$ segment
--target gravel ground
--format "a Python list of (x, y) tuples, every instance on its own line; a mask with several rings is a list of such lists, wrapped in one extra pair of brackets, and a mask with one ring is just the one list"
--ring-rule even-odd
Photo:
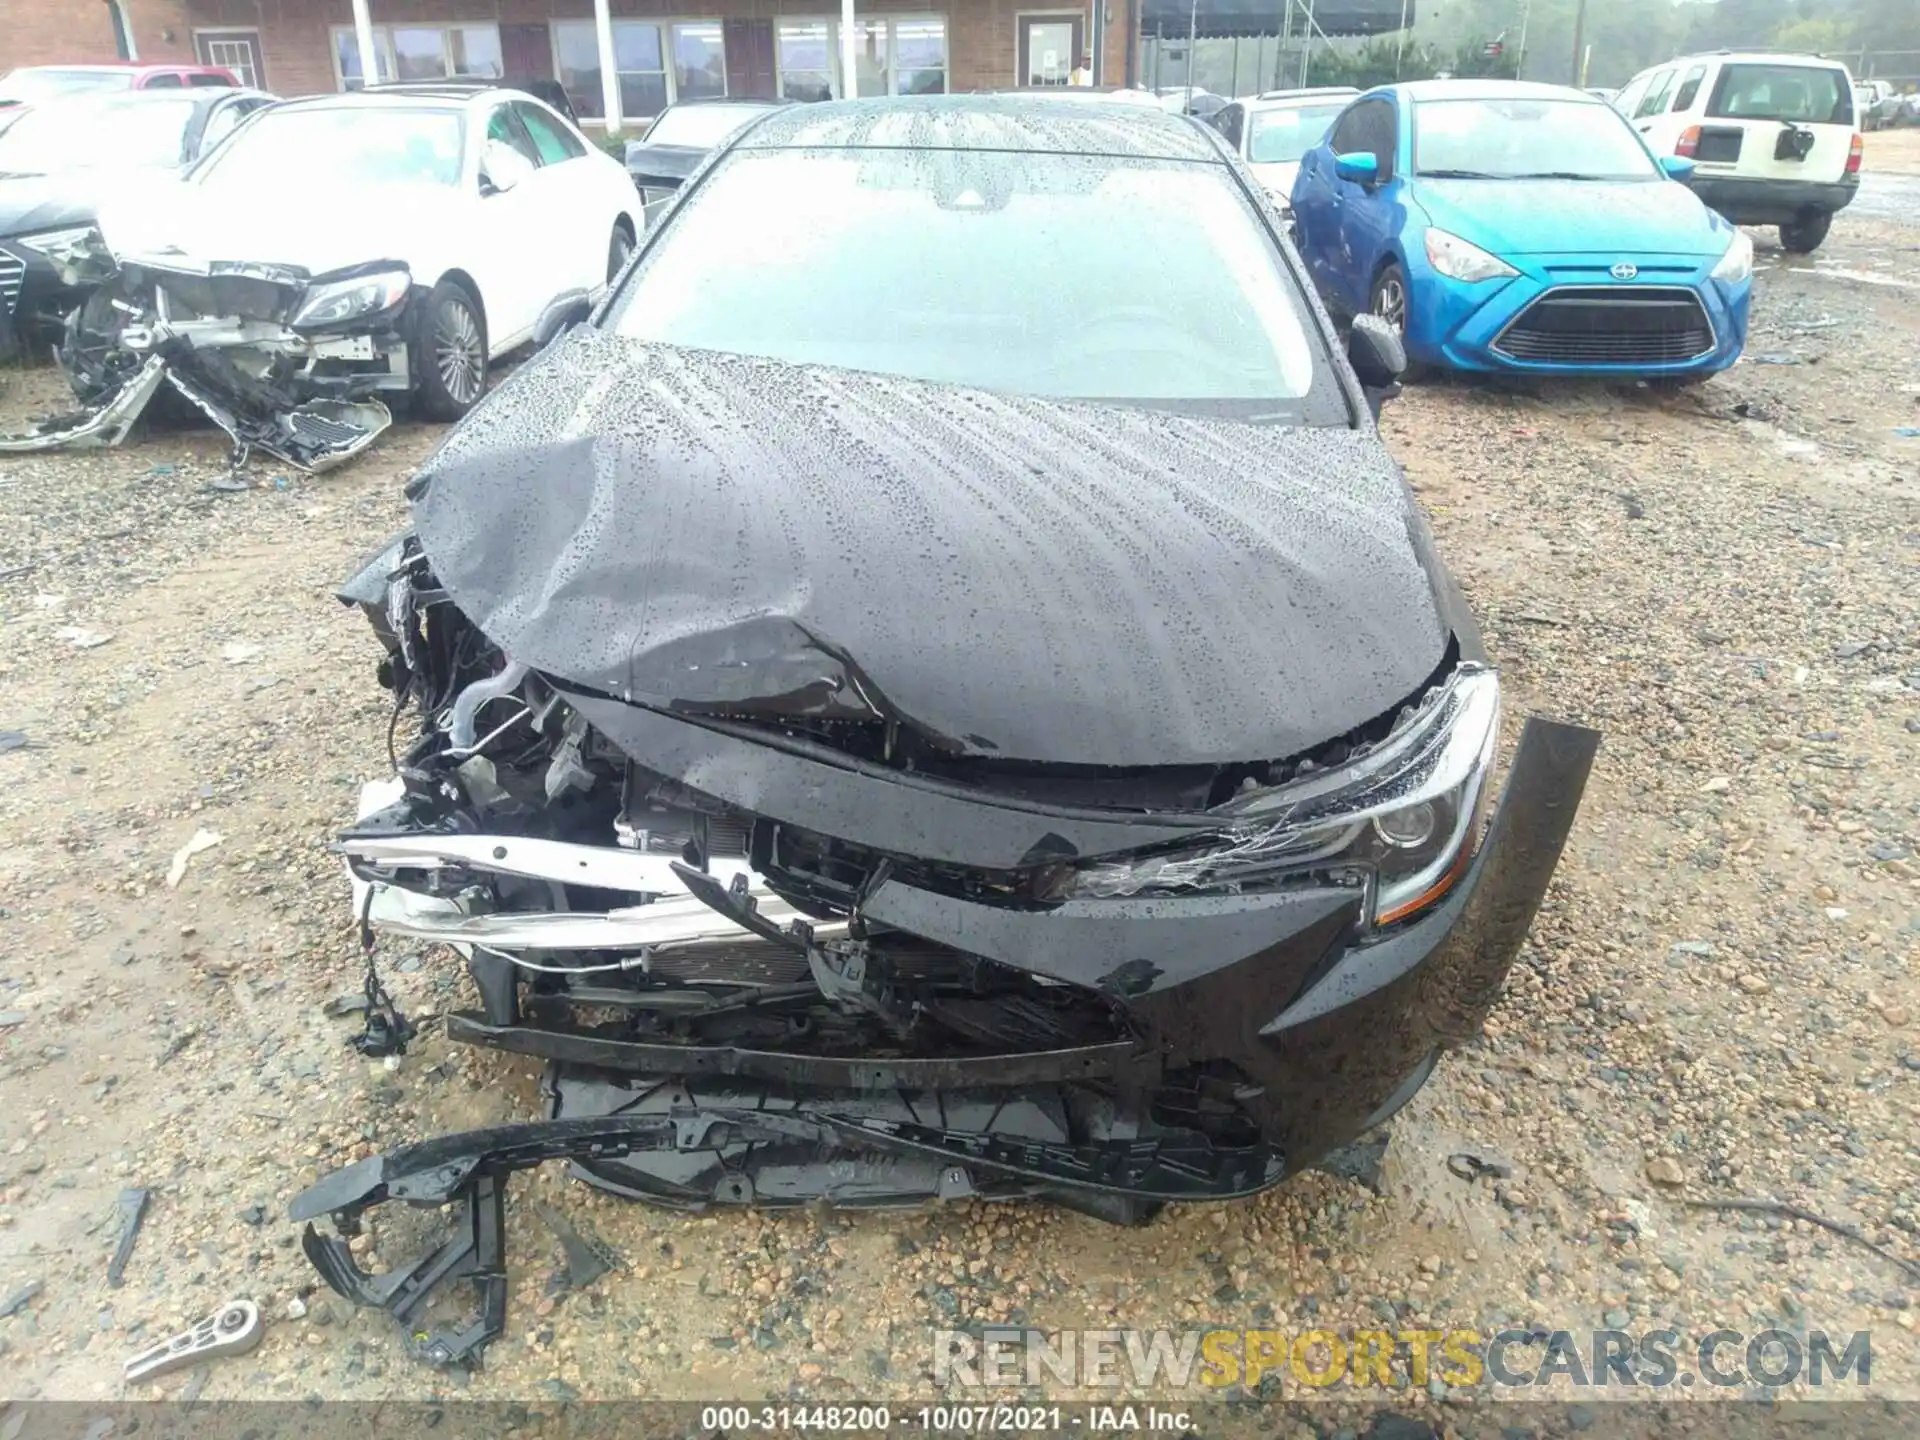
[[(507, 1334), (468, 1382), (408, 1362), (389, 1323), (318, 1290), (283, 1207), (318, 1172), (437, 1131), (537, 1113), (532, 1065), (423, 1039), (396, 1069), (357, 1059), (323, 1003), (357, 986), (359, 961), (338, 864), (323, 848), (385, 756), (373, 641), (328, 589), (404, 518), (399, 487), (437, 435), (403, 426), (354, 466), (317, 480), (256, 465), (235, 490), (213, 433), (159, 435), (120, 451), (0, 460), (0, 732), (0, 842), (0, 1302), (34, 1281), (43, 1287), (0, 1324), (0, 1385), (9, 1396), (117, 1396), (122, 1358), (238, 1295), (258, 1300), (272, 1324), (260, 1351), (181, 1379), (213, 1397), (927, 1397), (932, 1328), (995, 1319), (1043, 1327), (1495, 1325), (1873, 1332), (1875, 1394), (1920, 1398), (1920, 1275), (1803, 1221), (1684, 1208), (1683, 1198), (1784, 1197), (1920, 1261), (1920, 438), (1898, 432), (1920, 424), (1920, 228), (1897, 205), (1843, 215), (1818, 256), (1788, 261), (1765, 233), (1749, 358), (1727, 375), (1678, 395), (1580, 385), (1524, 393), (1445, 383), (1416, 389), (1389, 409), (1387, 429), (1481, 618), (1508, 685), (1510, 719), (1534, 710), (1601, 726), (1607, 737), (1570, 851), (1485, 1039), (1449, 1061), (1397, 1127), (1382, 1190), (1315, 1174), (1248, 1204), (1173, 1209), (1144, 1231), (1119, 1231), (1050, 1208), (951, 1207), (904, 1215), (662, 1216), (566, 1183), (556, 1166), (515, 1180), (509, 1242), (515, 1281)], [(526, 1202), (548, 1200), (622, 1252), (629, 1268), (572, 1297), (548, 1294), (558, 1253)], [(463, 1004), (465, 979), (446, 953), (393, 949), (385, 969), (410, 1013)], [(119, 1190), (155, 1191), (123, 1289), (105, 1283)], [(0, 423), (9, 426), (58, 400), (56, 375), (9, 373)], [(1920, 135), (1869, 136), (1869, 169), (1920, 174)], [(1468, 1184), (1447, 1173), (1445, 1157), (1469, 1147), (1510, 1161), (1511, 1177)], [(373, 1240), (391, 1263), (414, 1228), (380, 1214)], [(168, 862), (201, 829), (219, 835), (169, 887)]]

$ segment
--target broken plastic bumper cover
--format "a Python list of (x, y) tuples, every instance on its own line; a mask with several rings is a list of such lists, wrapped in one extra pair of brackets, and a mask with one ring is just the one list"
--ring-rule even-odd
[[(201, 275), (138, 262), (102, 277), (90, 298), (69, 318), (59, 357), (76, 394), (89, 408), (44, 418), (23, 432), (0, 437), (0, 453), (21, 453), (82, 446), (109, 447), (123, 442), (164, 381), (229, 435), (238, 458), (256, 448), (311, 474), (324, 471), (359, 454), (391, 425), (391, 412), (372, 392), (406, 387), (405, 351), (397, 303), (378, 314), (349, 316), (336, 327), (299, 327), (301, 306), (309, 294), (338, 288), (366, 272), (392, 281), (393, 261), (317, 276), (278, 266), (220, 265)], [(326, 367), (342, 360), (365, 367), (360, 373), (324, 374)]]
[(107, 448), (119, 445), (145, 410), (166, 376), (166, 361), (157, 355), (148, 359), (106, 404), (90, 410), (50, 416), (21, 432), (0, 436), (0, 453), (29, 453), (65, 448)]
[[(293, 1219), (331, 1218), (341, 1237), (355, 1235), (366, 1210), (388, 1200), (457, 1207), (454, 1238), (385, 1276), (363, 1274), (345, 1242), (308, 1225), (303, 1248), (330, 1287), (357, 1304), (387, 1309), (407, 1332), (412, 1353), (437, 1365), (472, 1365), (505, 1322), (504, 1201), (506, 1176), (556, 1158), (610, 1189), (673, 1205), (828, 1200), (900, 1204), (929, 1196), (1041, 1197), (1115, 1216), (1118, 1203), (1220, 1200), (1255, 1194), (1391, 1116), (1431, 1073), (1438, 1051), (1476, 1035), (1516, 957), (1562, 852), (1600, 739), (1596, 731), (1537, 719), (1527, 721), (1493, 825), (1461, 882), (1425, 916), (1364, 944), (1353, 944), (1352, 907), (1238, 911), (1235, 925), (1265, 924), (1276, 932), (1224, 965), (1196, 957), (1183, 974), (1129, 984), (1109, 947), (1107, 965), (1148, 1043), (923, 1059), (832, 1056), (631, 1041), (562, 1026), (460, 1014), (449, 1021), (453, 1037), (552, 1059), (553, 1120), (450, 1135), (378, 1155), (320, 1179), (289, 1206)], [(1259, 1123), (1239, 1144), (1165, 1118), (1161, 1069), (1198, 1056), (1223, 1057), (1244, 1077), (1234, 1096)], [(886, 923), (979, 949), (1045, 934), (1049, 911), (1015, 912), (996, 939), (984, 907), (896, 884)], [(469, 1278), (479, 1290), (479, 1318), (452, 1332), (420, 1324), (436, 1286)], [(1039, 971), (1075, 968), (1079, 943), (1053, 939), (1054, 954), (1024, 961)], [(743, 906), (746, 890), (713, 882), (704, 897), (718, 909)], [(1054, 1123), (1089, 1095), (1110, 1097), (1106, 1113)], [(1127, 1119), (1127, 1097), (1159, 1096), (1149, 1120)], [(1111, 946), (1114, 937), (1095, 926), (1084, 943)], [(1298, 961), (1310, 967), (1306, 984), (1284, 979)]]

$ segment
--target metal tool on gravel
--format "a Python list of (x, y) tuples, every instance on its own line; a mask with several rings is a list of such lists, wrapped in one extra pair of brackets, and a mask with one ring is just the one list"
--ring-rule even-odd
[(109, 1265), (107, 1278), (109, 1286), (117, 1288), (124, 1284), (124, 1273), (145, 1217), (152, 1192), (145, 1188), (129, 1188), (121, 1191), (118, 1202), (120, 1217), (120, 1237)]
[(122, 1376), (127, 1383), (144, 1382), (215, 1357), (248, 1353), (258, 1345), (265, 1331), (257, 1304), (248, 1300), (231, 1300), (214, 1315), (126, 1360)]

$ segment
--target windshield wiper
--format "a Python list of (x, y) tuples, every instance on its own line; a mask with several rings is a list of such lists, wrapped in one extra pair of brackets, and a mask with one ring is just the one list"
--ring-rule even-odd
[(1515, 178), (1511, 176), (1469, 169), (1421, 169), (1416, 173), (1425, 178), (1485, 179), (1494, 180)]
[(1530, 172), (1512, 177), (1520, 179), (1554, 179), (1580, 181), (1592, 180), (1596, 181), (1612, 178), (1585, 172), (1559, 171), (1546, 171), (1544, 172)]

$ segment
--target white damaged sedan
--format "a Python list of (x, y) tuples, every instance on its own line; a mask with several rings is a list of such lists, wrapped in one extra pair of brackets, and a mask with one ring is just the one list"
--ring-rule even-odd
[(563, 293), (601, 294), (632, 252), (642, 225), (639, 197), (624, 169), (543, 102), (513, 89), (396, 86), (278, 104), (249, 118), (228, 141), (175, 182), (104, 204), (90, 254), (66, 257), (77, 278), (101, 282), (69, 322), (61, 357), (79, 399), (94, 409), (79, 426), (11, 439), (3, 448), (48, 448), (61, 443), (115, 443), (163, 379), (225, 429), (239, 448), (259, 447), (312, 471), (356, 454), (391, 422), (386, 400), (407, 396), (427, 419), (457, 420), (483, 395), (490, 363), (530, 340), (545, 307)]

